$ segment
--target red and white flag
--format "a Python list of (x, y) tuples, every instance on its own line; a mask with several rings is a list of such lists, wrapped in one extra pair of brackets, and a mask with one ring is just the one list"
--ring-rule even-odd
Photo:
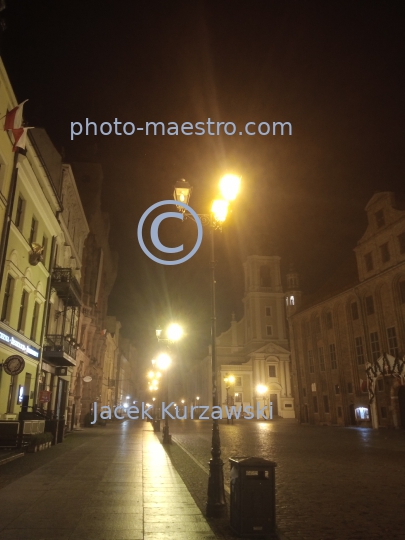
[(7, 113), (5, 117), (4, 130), (12, 130), (21, 128), (22, 122), (23, 106), (27, 100), (26, 100), (20, 104)]
[(12, 131), (14, 138), (13, 152), (15, 152), (19, 149), (25, 150), (26, 146), (27, 137), (27, 133), (29, 129), (33, 129), (33, 127), (21, 127), (17, 129), (12, 129)]

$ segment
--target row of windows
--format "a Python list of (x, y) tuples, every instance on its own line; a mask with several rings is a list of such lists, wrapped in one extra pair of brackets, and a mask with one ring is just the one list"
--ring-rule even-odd
[[(353, 383), (351, 382), (347, 382), (347, 393), (352, 394), (353, 392)], [(341, 388), (339, 384), (335, 384), (337, 385), (334, 385), (335, 394), (338, 395), (341, 393)], [(302, 388), (303, 396), (306, 397), (307, 395), (306, 388), (304, 387)], [(323, 388), (321, 389), (326, 391), (326, 383)], [(366, 388), (365, 392), (368, 392)]]
[[(373, 315), (375, 312), (375, 307), (373, 295), (369, 295), (364, 298), (365, 307), (365, 311), (367, 315)], [(359, 320), (359, 309), (357, 301), (351, 303), (351, 312), (352, 320)], [(405, 280), (399, 283), (399, 297), (401, 304), (405, 303)], [(331, 312), (327, 312), (325, 317), (326, 329), (333, 329), (333, 318)], [(315, 333), (320, 334), (321, 332), (321, 322), (319, 316), (314, 319), (314, 329)], [(309, 321), (305, 321), (305, 334), (309, 337), (311, 334), (311, 326)]]
[[(14, 278), (9, 274), (7, 277), (3, 302), (1, 313), (1, 321), (7, 321), (10, 319), (10, 312), (11, 308), (15, 282)], [(27, 323), (26, 319), (28, 306), (29, 292), (25, 289), (23, 289), (20, 301), (18, 320), (17, 327), (17, 331), (24, 332), (27, 336)], [(35, 300), (31, 322), (30, 335), (31, 340), (35, 341), (38, 325), (40, 304)]]
[[(45, 260), (47, 248), (48, 239), (44, 234), (42, 237), (42, 244), (38, 236), (38, 220), (32, 215), (28, 242), (30, 245), (34, 242), (38, 243), (42, 245), (44, 249), (43, 254), (43, 260)], [(25, 207), (26, 203), (20, 194), (18, 198), (17, 205), (15, 223), (16, 227), (22, 232), (23, 231), (24, 221)]]
[[(336, 370), (337, 368), (337, 363), (336, 348), (334, 343), (329, 344), (329, 356), (331, 363), (331, 369)], [(318, 351), (319, 365), (320, 371), (325, 371), (326, 368), (324, 348), (319, 346)], [(312, 350), (308, 350), (308, 356), (310, 374), (315, 372), (314, 356)]]
[[(388, 263), (391, 259), (391, 255), (388, 241), (387, 242), (379, 246), (380, 256), (382, 263)], [(373, 252), (369, 252), (364, 255), (365, 266), (368, 273), (374, 270), (374, 265)], [(399, 250), (401, 254), (405, 254), (405, 232), (400, 234), (397, 238), (398, 242)]]

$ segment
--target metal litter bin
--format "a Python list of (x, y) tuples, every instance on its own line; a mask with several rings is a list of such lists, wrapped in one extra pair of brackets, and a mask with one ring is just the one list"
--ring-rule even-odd
[(230, 476), (230, 524), (233, 531), (239, 536), (252, 537), (259, 537), (274, 533), (276, 521), (275, 516), (275, 471), (276, 463), (262, 458), (254, 457), (233, 457), (229, 459), (231, 469)]

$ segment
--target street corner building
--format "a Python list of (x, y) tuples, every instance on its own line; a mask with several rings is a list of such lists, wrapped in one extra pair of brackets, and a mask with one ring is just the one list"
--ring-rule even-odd
[(398, 428), (405, 427), (405, 246), (405, 210), (398, 208), (393, 192), (381, 192), (374, 195), (366, 206), (368, 226), (349, 259), (312, 298), (303, 299), (288, 307), (296, 415), (302, 423)]
[[(283, 289), (280, 270), (280, 256), (271, 256), (254, 255), (248, 257), (244, 265), (245, 284), (244, 305), (244, 315), (239, 322), (232, 316), (231, 327), (216, 339), (218, 376), (217, 383), (219, 402), (224, 410), (224, 417), (228, 416), (225, 407), (235, 406), (237, 409), (252, 406), (256, 409), (256, 404), (266, 408), (266, 417), (271, 403), (273, 417), (295, 418), (294, 398), (292, 394), (290, 353), (288, 341), (285, 297), (287, 293)], [(210, 403), (211, 387), (206, 381), (210, 381), (210, 355), (194, 368), (189, 381), (189, 395), (199, 395), (201, 403)]]

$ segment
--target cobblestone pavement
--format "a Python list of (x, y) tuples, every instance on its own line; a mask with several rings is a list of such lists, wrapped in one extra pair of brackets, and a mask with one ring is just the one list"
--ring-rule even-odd
[(147, 423), (127, 421), (121, 424), (110, 424), (104, 428), (93, 428), (74, 434), (64, 443), (36, 455), (32, 454), (13, 462), (2, 465), (0, 475), (6, 479), (0, 490), (0, 540), (19, 540), (215, 540), (216, 537), (188, 491), (161, 444)]
[[(270, 422), (238, 421), (232, 426), (220, 421), (222, 456), (224, 463), (225, 483), (229, 487), (229, 471), (228, 458), (233, 455), (260, 456), (276, 462), (276, 490), (277, 524), (287, 539), (330, 540), (405, 540), (405, 431), (372, 430), (364, 428), (346, 428), (299, 425), (296, 421), (279, 419)], [(206, 498), (202, 467), (207, 471), (210, 454), (211, 426), (209, 421), (176, 421), (171, 421), (170, 430), (174, 438), (199, 464), (194, 496), (196, 500)], [(181, 469), (182, 465), (178, 459), (177, 469)]]

